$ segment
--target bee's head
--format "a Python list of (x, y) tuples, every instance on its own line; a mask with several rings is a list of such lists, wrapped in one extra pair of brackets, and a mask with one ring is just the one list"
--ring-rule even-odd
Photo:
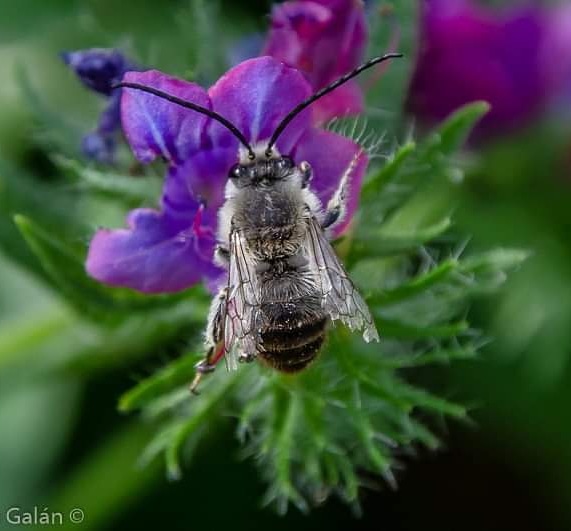
[(237, 188), (243, 188), (249, 186), (263, 187), (272, 186), (281, 181), (291, 176), (295, 171), (295, 164), (291, 157), (287, 156), (269, 157), (257, 157), (250, 162), (240, 163), (233, 166), (229, 173), (229, 178)]

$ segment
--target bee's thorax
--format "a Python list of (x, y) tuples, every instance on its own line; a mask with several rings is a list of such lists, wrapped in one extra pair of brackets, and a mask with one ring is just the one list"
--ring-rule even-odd
[(233, 229), (242, 231), (251, 253), (259, 261), (264, 262), (292, 256), (297, 253), (303, 239), (305, 227), (305, 208), (300, 191), (289, 184), (283, 183), (267, 189), (244, 189), (235, 199), (236, 206), (232, 220)]

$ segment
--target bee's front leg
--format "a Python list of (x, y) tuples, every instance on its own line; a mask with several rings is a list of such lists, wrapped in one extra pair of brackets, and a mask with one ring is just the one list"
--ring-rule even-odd
[(205, 333), (205, 346), (207, 350), (206, 356), (199, 362), (195, 365), (196, 374), (190, 386), (190, 391), (194, 394), (198, 394), (197, 388), (204, 375), (213, 372), (217, 364), (224, 355), (224, 323), (226, 307), (227, 289), (225, 286), (212, 301), (208, 316), (207, 327)]
[(361, 153), (358, 153), (353, 159), (341, 179), (337, 189), (329, 201), (323, 216), (321, 224), (322, 228), (331, 230), (336, 225), (342, 222), (345, 217), (347, 209), (347, 203), (349, 199), (350, 183), (351, 178)]

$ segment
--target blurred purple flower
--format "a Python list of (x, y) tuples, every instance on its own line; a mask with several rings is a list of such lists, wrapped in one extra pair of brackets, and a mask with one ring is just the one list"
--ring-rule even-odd
[(556, 9), (551, 10), (548, 14), (549, 18), (550, 30), (547, 44), (544, 51), (545, 55), (545, 61), (548, 78), (558, 97), (555, 103), (561, 103), (565, 108), (564, 116), (568, 117), (571, 113), (571, 6), (569, 3)]
[[(364, 3), (360, 0), (292, 0), (274, 6), (271, 16), (271, 27), (263, 52), (301, 70), (305, 75), (314, 90), (322, 88), (360, 64), (364, 55), (368, 34), (365, 16)], [(363, 110), (363, 94), (356, 82), (349, 82), (316, 104), (314, 108), (315, 117), (318, 122), (323, 123), (335, 117), (357, 114)]]
[[(202, 115), (179, 107), (149, 94), (124, 88), (121, 109), (123, 128), (127, 139), (139, 161), (148, 162), (160, 156), (169, 164), (160, 210), (138, 209), (128, 214), (127, 229), (97, 231), (91, 243), (85, 268), (92, 277), (111, 285), (128, 287), (147, 293), (177, 292), (203, 280), (214, 290), (223, 273), (212, 261), (216, 241), (217, 213), (224, 200), (224, 187), (229, 170), (239, 159), (240, 147), (236, 138), (218, 123)], [(253, 146), (265, 145), (277, 125), (288, 112), (311, 93), (312, 89), (301, 73), (270, 57), (247, 60), (232, 69), (207, 91), (198, 85), (171, 77), (157, 71), (126, 74), (124, 80), (151, 86), (216, 111), (235, 124)], [(280, 153), (291, 155), (296, 163), (306, 160), (312, 165), (314, 174), (311, 186), (324, 204), (331, 198), (344, 172), (354, 163), (348, 215), (338, 234), (346, 228), (356, 208), (362, 179), (367, 165), (367, 156), (360, 146), (345, 137), (315, 128), (309, 109), (297, 117), (279, 139), (276, 146)]]
[(61, 56), (63, 60), (74, 72), (86, 87), (106, 97), (109, 101), (101, 114), (96, 128), (84, 137), (82, 143), (82, 150), (87, 157), (101, 163), (110, 164), (114, 161), (117, 134), (120, 130), (120, 104), (121, 90), (115, 90), (111, 87), (120, 81), (126, 72), (140, 70), (135, 64), (126, 59), (124, 55), (117, 50), (95, 48), (71, 52), (63, 52)]
[(553, 14), (534, 5), (521, 6), (499, 13), (484, 8), (469, 0), (423, 0), (419, 49), (416, 67), (410, 85), (407, 104), (408, 110), (423, 122), (430, 124), (441, 120), (463, 104), (478, 100), (485, 100), (491, 104), (491, 110), (480, 123), (475, 133), (476, 139), (508, 131), (526, 124), (545, 108), (557, 87), (556, 72), (560, 73), (571, 65), (571, 47), (560, 46), (560, 54), (556, 55), (550, 50), (554, 37)]

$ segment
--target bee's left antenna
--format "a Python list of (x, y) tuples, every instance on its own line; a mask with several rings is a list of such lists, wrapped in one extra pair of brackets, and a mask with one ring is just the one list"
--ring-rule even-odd
[(305, 109), (317, 100), (333, 91), (351, 79), (357, 76), (362, 72), (375, 65), (390, 59), (403, 57), (402, 53), (388, 53), (382, 56), (374, 58), (361, 65), (354, 70), (346, 74), (329, 85), (321, 89), (299, 104), (286, 115), (276, 128), (270, 139), (266, 149), (266, 155), (271, 157), (272, 149), (279, 137), (294, 118)]
[(158, 97), (185, 108), (189, 109), (207, 116), (217, 121), (229, 130), (244, 146), (248, 152), (248, 156), (251, 160), (255, 159), (255, 155), (254, 151), (241, 131), (227, 119), (214, 111), (191, 102), (182, 99), (152, 87), (136, 83), (126, 82), (121, 82), (114, 85), (112, 88), (128, 88), (142, 91)]

